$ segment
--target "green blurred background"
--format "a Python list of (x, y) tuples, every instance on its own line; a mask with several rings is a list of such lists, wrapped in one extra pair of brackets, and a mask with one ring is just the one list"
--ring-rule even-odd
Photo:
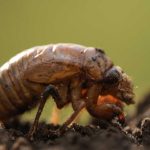
[[(150, 53), (150, 0), (125, 0), (127, 1), (119, 0), (12, 0), (0, 0), (0, 65), (1, 65), (18, 52), (36, 45), (42, 45), (50, 43), (69, 42), (81, 44), (88, 46), (98, 47), (103, 48), (116, 64), (121, 66), (132, 78), (135, 84), (136, 100), (140, 99), (150, 88), (150, 69), (148, 69)], [(49, 119), (48, 118), (52, 104), (52, 102), (46, 106), (46, 109), (43, 114), (43, 118)], [(29, 118), (34, 115), (28, 115), (27, 118)], [(61, 114), (63, 115), (67, 113), (66, 112)], [(133, 109), (131, 106), (131, 113)]]

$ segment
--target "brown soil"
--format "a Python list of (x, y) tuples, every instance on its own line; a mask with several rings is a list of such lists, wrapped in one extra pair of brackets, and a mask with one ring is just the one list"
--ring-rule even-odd
[(126, 123), (126, 125), (122, 126), (117, 122), (108, 122), (100, 120), (95, 120), (87, 126), (82, 126), (75, 124), (68, 128), (66, 130), (64, 134), (60, 135), (54, 133), (60, 126), (55, 126), (51, 124), (47, 124), (43, 122), (39, 124), (38, 129), (32, 140), (26, 139), (26, 135), (31, 125), (29, 122), (21, 122), (18, 120), (12, 120), (7, 123), (5, 129), (0, 129), (0, 150), (5, 150), (9, 149), (16, 150), (47, 150), (137, 150), (150, 149), (150, 118), (150, 114), (148, 113), (150, 109), (150, 94), (137, 106), (137, 112), (136, 116)]

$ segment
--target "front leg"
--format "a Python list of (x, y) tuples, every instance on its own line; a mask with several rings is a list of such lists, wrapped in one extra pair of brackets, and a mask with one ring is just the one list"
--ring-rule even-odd
[(105, 103), (98, 105), (97, 102), (98, 98), (100, 94), (100, 86), (95, 84), (93, 84), (88, 90), (87, 98), (86, 107), (89, 113), (94, 117), (102, 119), (109, 120), (118, 115), (122, 113), (122, 109), (114, 104), (112, 103)]
[(32, 126), (31, 127), (29, 132), (27, 136), (28, 138), (32, 138), (34, 133), (36, 132), (38, 125), (39, 119), (43, 110), (44, 106), (46, 102), (46, 101), (50, 95), (55, 99), (61, 100), (61, 98), (55, 86), (51, 85), (48, 85), (44, 91), (41, 95), (41, 97), (37, 113), (36, 112), (36, 116)]

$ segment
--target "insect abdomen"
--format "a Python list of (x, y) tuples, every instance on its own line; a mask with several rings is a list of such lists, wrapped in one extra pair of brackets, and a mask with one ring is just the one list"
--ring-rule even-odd
[(10, 117), (20, 113), (26, 109), (27, 109), (28, 105), (32, 99), (32, 96), (30, 90), (24, 84), (23, 76), (24, 64), (27, 63), (29, 58), (27, 58), (25, 52), (24, 55), (20, 57), (14, 61), (11, 61), (11, 60), (5, 64), (0, 68), (0, 120), (5, 120)]

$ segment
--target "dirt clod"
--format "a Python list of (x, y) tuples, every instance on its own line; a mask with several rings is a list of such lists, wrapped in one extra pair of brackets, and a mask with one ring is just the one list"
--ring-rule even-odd
[(141, 125), (142, 137), (142, 141), (143, 145), (148, 146), (150, 146), (150, 118), (144, 118), (142, 121)]
[[(30, 141), (30, 140), (26, 138), (27, 130), (28, 132), (30, 123), (22, 123), (17, 120), (15, 120), (10, 122), (6, 125), (6, 129), (1, 129), (0, 132), (0, 143), (4, 149), (21, 150), (21, 149), (26, 150), (40, 149), (44, 150), (46, 149), (57, 150), (55, 149), (62, 150), (92, 150), (90, 149), (98, 150), (103, 149), (103, 150), (107, 149), (112, 150), (122, 150), (131, 149), (131, 148), (134, 144), (131, 137), (122, 130), (121, 130), (112, 124), (104, 121), (100, 121), (99, 124), (93, 124), (85, 126), (81, 126), (76, 124), (74, 124), (69, 128), (68, 128), (64, 134), (58, 136), (54, 135), (53, 135), (51, 131), (55, 131), (57, 130), (59, 126), (55, 126), (51, 124), (49, 125), (44, 123), (40, 123), (37, 132), (34, 136), (33, 141)], [(17, 124), (17, 126), (13, 126)]]
[[(82, 126), (74, 123), (71, 127), (67, 128), (63, 134), (56, 134), (57, 129), (61, 126), (56, 126), (52, 124), (46, 124), (45, 122), (41, 122), (38, 127), (37, 131), (32, 140), (27, 139), (27, 134), (31, 126), (31, 122), (22, 122), (19, 120), (11, 120), (5, 124), (5, 128), (0, 128), (0, 150), (10, 150), (8, 149), (15, 150), (138, 150), (150, 150), (150, 116), (145, 117), (145, 113), (150, 110), (147, 106), (149, 97), (146, 97), (146, 103), (143, 99), (143, 103), (139, 103), (138, 109), (144, 109), (137, 111), (137, 115), (133, 118), (133, 122), (131, 120), (125, 124), (121, 124), (115, 120), (111, 122), (100, 120), (94, 120), (86, 126)], [(131, 128), (131, 123), (135, 123)]]

